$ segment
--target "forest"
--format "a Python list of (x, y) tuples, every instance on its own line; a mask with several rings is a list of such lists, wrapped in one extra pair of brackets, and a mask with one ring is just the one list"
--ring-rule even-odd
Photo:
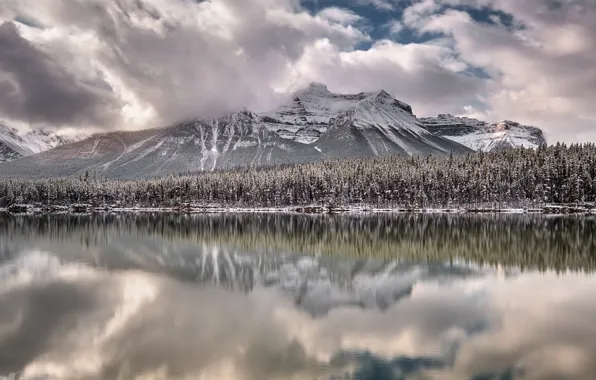
[(487, 208), (495, 209), (541, 207), (545, 205), (578, 205), (593, 204), (596, 200), (596, 144), (584, 144), (543, 146), (536, 149), (513, 149), (487, 153), (480, 152), (463, 155), (416, 157), (391, 156), (374, 158), (364, 158), (277, 167), (243, 168), (226, 171), (187, 173), (162, 178), (128, 181), (101, 178), (101, 173), (87, 172), (76, 177), (35, 180), (17, 179), (0, 180), (0, 207), (18, 204), (59, 205), (87, 204), (97, 207), (294, 207), (318, 206), (327, 207), (341, 207), (364, 206), (375, 208)]

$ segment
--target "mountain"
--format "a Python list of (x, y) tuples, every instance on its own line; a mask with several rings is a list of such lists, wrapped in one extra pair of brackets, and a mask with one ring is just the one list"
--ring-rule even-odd
[(189, 121), (165, 128), (133, 132), (119, 132), (96, 135), (82, 141), (60, 146), (51, 150), (0, 165), (0, 177), (16, 177), (37, 178), (55, 176), (81, 175), (86, 171), (99, 173), (111, 178), (126, 179), (156, 177), (174, 173), (233, 168), (245, 166), (257, 166), (312, 162), (327, 159), (392, 155), (444, 155), (470, 152), (465, 146), (429, 132), (415, 117), (410, 106), (393, 98), (385, 91), (345, 95), (332, 93), (322, 84), (314, 83), (293, 95), (291, 100), (272, 112), (257, 114), (245, 110), (218, 119)]
[(392, 155), (442, 155), (463, 153), (469, 151), (462, 146), (428, 132), (413, 114), (410, 106), (395, 99), (385, 91), (363, 93), (352, 95), (336, 94), (329, 91), (325, 85), (312, 82), (307, 88), (296, 93), (290, 103), (283, 105), (273, 112), (262, 115), (262, 119), (269, 130), (277, 133), (280, 137), (312, 145), (328, 158), (341, 158)]
[(68, 138), (48, 131), (40, 130), (33, 130), (26, 132), (21, 132), (16, 129), (0, 124), (0, 162), (9, 161), (21, 157), (36, 154), (74, 141), (75, 139)]
[(51, 176), (65, 176), (82, 174), (86, 171), (100, 173), (109, 177), (124, 179), (157, 177), (174, 173), (189, 172), (244, 166), (253, 166), (282, 164), (290, 162), (304, 162), (323, 159), (322, 154), (310, 146), (289, 140), (285, 140), (261, 127), (257, 115), (244, 111), (214, 120), (198, 120), (179, 124), (168, 128), (147, 130), (132, 132), (118, 132), (95, 135), (87, 139), (70, 144), (63, 145), (51, 150), (0, 165), (0, 176), (19, 176), (29, 178), (37, 178)]
[(524, 125), (511, 121), (502, 121), (494, 123), (489, 123), (469, 118), (462, 117), (462, 118), (446, 114), (442, 114), (435, 118), (420, 118), (420, 120), (426, 130), (436, 135), (441, 136), (466, 146), (474, 150), (487, 152), (496, 150), (512, 148), (536, 148), (541, 145), (546, 143), (543, 133), (539, 128)]

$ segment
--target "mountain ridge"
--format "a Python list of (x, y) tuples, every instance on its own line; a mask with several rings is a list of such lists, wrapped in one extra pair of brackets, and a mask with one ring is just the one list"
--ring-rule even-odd
[(514, 121), (506, 120), (490, 123), (471, 118), (461, 117), (456, 117), (449, 114), (441, 114), (436, 117), (426, 118), (419, 118), (424, 127), (432, 133), (446, 138), (467, 146), (473, 150), (485, 152), (513, 148), (536, 148), (543, 144), (546, 144), (546, 140), (541, 129), (531, 126), (523, 125)]
[(417, 119), (411, 106), (394, 98), (384, 90), (354, 94), (335, 94), (322, 83), (312, 83), (305, 88), (294, 93), (291, 99), (270, 112), (256, 113), (244, 110), (213, 119), (195, 119), (169, 126), (132, 132), (114, 132), (94, 135), (83, 140), (61, 145), (40, 153), (23, 157), (0, 165), (0, 177), (15, 177), (34, 178), (79, 175), (89, 171), (111, 178), (124, 179), (156, 177), (184, 172), (207, 171), (240, 167), (305, 163), (331, 159), (393, 155), (445, 155), (471, 152), (465, 141), (455, 141), (452, 137), (433, 131), (427, 119)]
[(0, 123), (0, 162), (4, 162), (49, 150), (55, 147), (77, 141), (83, 136), (68, 137), (52, 132), (43, 130), (33, 129), (29, 131), (23, 132)]

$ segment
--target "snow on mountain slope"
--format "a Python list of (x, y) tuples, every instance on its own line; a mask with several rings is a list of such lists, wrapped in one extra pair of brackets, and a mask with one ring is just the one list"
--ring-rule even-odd
[(435, 118), (421, 118), (420, 120), (428, 131), (432, 133), (454, 141), (466, 146), (474, 150), (486, 152), (496, 150), (512, 148), (536, 148), (541, 145), (546, 143), (543, 133), (539, 128), (524, 125), (511, 121), (502, 121), (490, 124), (479, 120), (468, 118), (460, 118), (449, 115), (440, 115)]
[(469, 149), (459, 144), (444, 138), (436, 136), (424, 129), (413, 114), (409, 106), (392, 98), (385, 90), (377, 93), (368, 94), (356, 104), (354, 108), (343, 113), (331, 120), (329, 130), (316, 143), (317, 147), (328, 156), (339, 158), (370, 156), (399, 155), (445, 155), (467, 153)]
[(470, 148), (428, 132), (413, 114), (410, 106), (395, 99), (384, 91), (346, 95), (333, 94), (323, 84), (312, 84), (307, 88), (296, 93), (291, 101), (272, 112), (259, 114), (244, 111), (212, 120), (195, 120), (166, 128), (135, 132), (121, 132), (98, 135), (77, 143), (64, 145), (40, 154), (0, 165), (0, 177), (14, 177), (69, 176), (91, 171), (99, 172), (108, 177), (124, 179), (161, 176), (175, 173), (222, 169), (246, 166), (260, 166), (311, 162), (329, 159), (391, 155), (444, 155), (469, 152)]
[(20, 135), (19, 131), (4, 125), (0, 124), (0, 163), (21, 157), (25, 155), (34, 153), (27, 146), (28, 141)]
[(23, 156), (22, 155), (14, 150), (6, 144), (2, 142), (0, 142), (0, 163), (13, 160)]
[(330, 92), (324, 84), (311, 83), (307, 88), (296, 93), (291, 101), (272, 112), (262, 114), (261, 118), (269, 129), (284, 138), (308, 144), (312, 144), (327, 157), (336, 158), (388, 155), (425, 155), (429, 154), (444, 155), (452, 152), (456, 154), (468, 151), (465, 147), (443, 138), (435, 136), (425, 130), (413, 114), (410, 106), (395, 99), (385, 91), (351, 94), (337, 94)]
[[(377, 122), (384, 123), (390, 122), (401, 123), (401, 127), (412, 128), (420, 128), (413, 118), (412, 111), (410, 106), (394, 99), (384, 91), (354, 94), (337, 94), (330, 92), (325, 85), (318, 83), (311, 83), (308, 87), (295, 93), (291, 101), (281, 106), (275, 111), (264, 113), (260, 115), (263, 121), (271, 131), (278, 133), (282, 137), (304, 143), (313, 143), (328, 130), (331, 123), (339, 116), (356, 110), (361, 107), (363, 103), (369, 103), (386, 98), (389, 104), (396, 106), (385, 118), (378, 115), (371, 116), (364, 113), (358, 116), (364, 117), (363, 121), (372, 124)], [(398, 115), (403, 110), (411, 116), (405, 118), (396, 118), (393, 114), (399, 109)]]
[(197, 120), (176, 125), (168, 128), (129, 132), (118, 132), (95, 135), (90, 138), (76, 143), (63, 145), (45, 152), (0, 165), (0, 176), (38, 178), (50, 176), (64, 176), (79, 175), (87, 171), (100, 173), (109, 177), (123, 179), (157, 177), (175, 173), (205, 171), (243, 166), (273, 165), (294, 162), (306, 162), (323, 159), (322, 155), (312, 147), (284, 139), (262, 127), (256, 120), (256, 115), (244, 111), (214, 120)]
[(53, 148), (57, 146), (72, 142), (77, 140), (77, 138), (68, 138), (55, 133), (41, 130), (33, 130), (26, 132), (22, 132), (10, 127), (0, 124), (0, 162), (9, 161), (17, 158), (42, 152)]

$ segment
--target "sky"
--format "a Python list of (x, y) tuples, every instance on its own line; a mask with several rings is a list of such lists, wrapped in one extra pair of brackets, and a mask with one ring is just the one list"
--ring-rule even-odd
[(492, 122), (506, 119), (541, 127), (550, 143), (596, 141), (596, 2), (592, 0), (87, 0), (1, 0), (0, 5), (0, 120), (15, 127), (49, 127), (107, 131), (157, 127), (196, 117), (215, 117), (244, 108), (258, 112), (272, 109), (290, 93), (314, 81), (325, 83), (332, 92), (353, 93), (383, 89), (412, 106), (416, 116), (435, 116), (442, 113), (473, 117)]

